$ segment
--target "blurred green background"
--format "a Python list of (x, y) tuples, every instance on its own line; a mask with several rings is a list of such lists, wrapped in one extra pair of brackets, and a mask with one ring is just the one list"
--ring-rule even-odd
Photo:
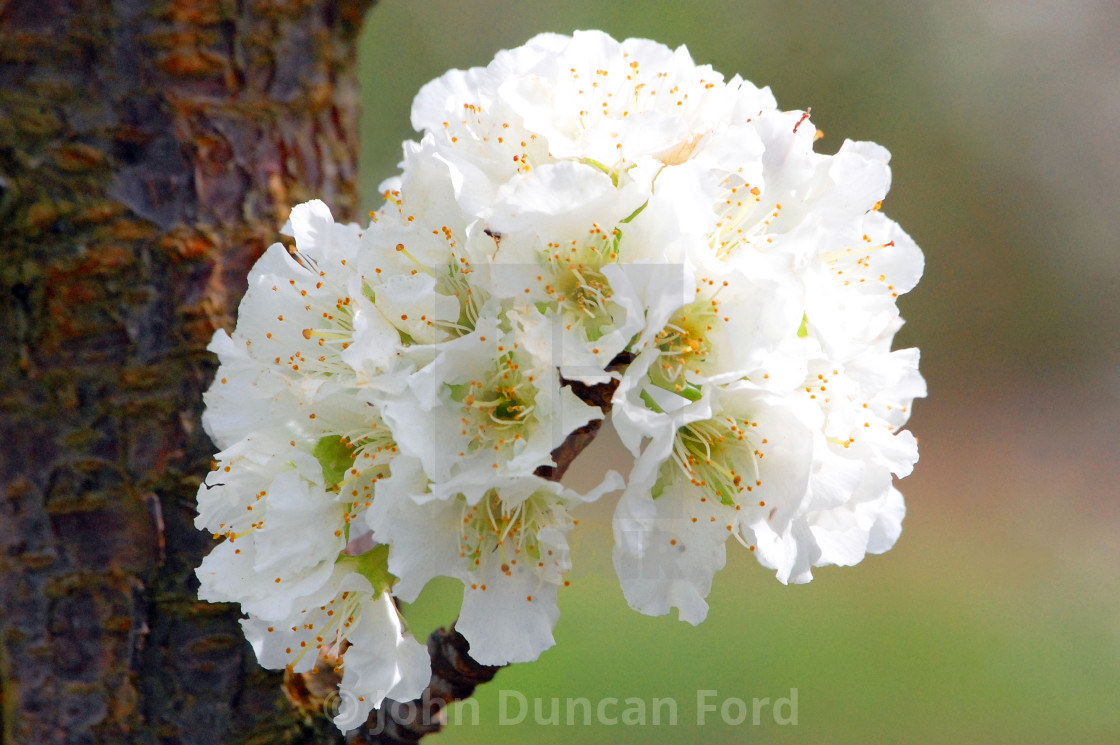
[[(1120, 5), (1111, 0), (912, 0), (903, 2), (795, 1), (592, 2), (381, 0), (369, 17), (363, 43), (362, 187), (370, 209), (377, 208), (377, 183), (396, 172), (411, 99), (422, 84), (448, 69), (486, 64), (497, 50), (521, 44), (536, 32), (599, 28), (619, 38), (641, 36), (688, 47), (695, 60), (772, 88), (782, 109), (811, 109), (825, 135), (817, 150), (833, 153), (845, 138), (873, 140), (892, 150), (895, 182), (883, 208), (923, 246), (928, 264), (923, 282), (900, 304), (908, 322), (895, 346), (919, 346), (930, 395), (917, 403), (910, 427), (921, 440), (921, 463), (901, 485), (910, 509), (897, 547), (852, 569), (821, 569), (807, 586), (783, 587), (735, 546), (712, 594), (710, 618), (696, 629), (671, 617), (648, 618), (628, 610), (610, 568), (609, 509), (588, 513), (574, 542), (573, 586), (562, 594), (556, 646), (537, 662), (505, 670), (477, 695), (478, 724), (453, 725), (436, 738), (443, 743), (909, 743), (1120, 743), (1120, 269), (1115, 206), (1120, 187)], [(676, 726), (584, 724), (534, 725), (534, 698), (548, 715), (553, 697), (621, 700), (673, 698), (679, 703)], [(725, 725), (719, 709), (698, 726), (697, 690), (714, 690), (713, 702), (787, 697), (796, 688), (797, 724), (777, 724), (771, 708), (761, 709), (760, 724)], [(453, 620), (455, 609), (431, 591), (411, 609), (417, 627)], [(502, 726), (501, 690), (519, 692), (530, 705), (525, 723)], [(589, 469), (611, 455), (608, 441), (580, 460)], [(507, 698), (507, 719), (521, 708)]]

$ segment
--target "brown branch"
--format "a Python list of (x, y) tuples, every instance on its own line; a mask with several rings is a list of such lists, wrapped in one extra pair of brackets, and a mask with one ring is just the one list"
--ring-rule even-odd
[(366, 726), (351, 733), (348, 738), (348, 745), (413, 745), (426, 735), (439, 731), (445, 723), (443, 709), (451, 703), (469, 698), (477, 686), (492, 679), (501, 667), (481, 665), (469, 656), (469, 643), (453, 628), (435, 630), (428, 639), (428, 648), (432, 663), (432, 676), (427, 688), (418, 699), (408, 702), (385, 701), (380, 709), (372, 712)]
[[(575, 459), (595, 438), (603, 422), (602, 418), (594, 420), (570, 433), (562, 444), (551, 453), (555, 466), (540, 466), (535, 472), (537, 476), (554, 481), (560, 481), (568, 468)], [(561, 378), (561, 384), (569, 388), (585, 403), (599, 407), (604, 416), (610, 413), (613, 395), (619, 382), (616, 378), (602, 384), (588, 385), (583, 383)], [(622, 352), (613, 359), (606, 369), (609, 372), (620, 372), (634, 359), (630, 352)]]

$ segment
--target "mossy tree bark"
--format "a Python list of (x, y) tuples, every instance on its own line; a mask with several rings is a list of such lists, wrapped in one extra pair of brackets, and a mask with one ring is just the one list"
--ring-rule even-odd
[(199, 425), (200, 401), (214, 366), (204, 347), (215, 329), (229, 326), (250, 265), (275, 237), (290, 205), (315, 197), (326, 200), (338, 218), (353, 218), (357, 201), (355, 41), (369, 0), (0, 0), (0, 484), (0, 737), (4, 745), (36, 743), (277, 743), (341, 741), (325, 718), (308, 724), (284, 700), (277, 675), (259, 669), (239, 630), (237, 608), (198, 602), (193, 572), (210, 541), (192, 527), (194, 496), (213, 449)]

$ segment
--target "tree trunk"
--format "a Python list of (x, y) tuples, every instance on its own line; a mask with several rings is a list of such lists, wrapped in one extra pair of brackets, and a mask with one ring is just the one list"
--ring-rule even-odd
[(213, 450), (199, 423), (201, 397), (215, 366), (205, 347), (215, 328), (230, 327), (249, 267), (276, 235), (292, 203), (322, 197), (339, 219), (352, 219), (357, 202), (355, 41), (369, 0), (0, 0), (0, 443), (0, 741), (5, 745), (40, 743), (329, 743), (343, 740), (324, 717), (307, 723), (283, 698), (279, 675), (260, 670), (240, 631), (237, 607), (198, 602), (194, 572), (210, 541), (193, 527), (194, 496)]

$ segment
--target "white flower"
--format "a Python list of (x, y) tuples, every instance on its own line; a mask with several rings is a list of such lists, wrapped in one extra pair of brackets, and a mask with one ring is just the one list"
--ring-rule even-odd
[(538, 37), (525, 46), (550, 49), (518, 75), (507, 76), (497, 91), (503, 102), (522, 117), (526, 129), (547, 139), (550, 151), (558, 158), (591, 158), (612, 168), (643, 158), (673, 158), (696, 132), (703, 132), (725, 121), (728, 111), (741, 104), (746, 110), (768, 105), (770, 96), (737, 79), (726, 85), (722, 76), (707, 66), (695, 66), (684, 47), (674, 51), (649, 41), (634, 39), (619, 43), (600, 31), (577, 32), (572, 38)]
[(328, 659), (341, 657), (338, 667), (343, 673), (340, 687), (341, 709), (334, 722), (344, 731), (355, 728), (366, 721), (367, 715), (387, 697), (397, 700), (418, 698), (430, 679), (429, 657), (425, 648), (402, 630), (401, 621), (389, 595), (376, 590), (362, 573), (357, 560), (347, 559), (338, 563), (329, 579), (320, 589), (301, 598), (291, 611), (281, 617), (268, 619), (252, 615), (241, 623), (261, 665), (276, 669), (289, 668), (295, 672), (307, 672), (314, 667), (322, 655)]
[(218, 464), (199, 493), (199, 515), (195, 524), (225, 538), (205, 559), (196, 572), (201, 583), (199, 597), (214, 602), (239, 601), (246, 611), (268, 618), (286, 616), (296, 598), (317, 590), (332, 573), (335, 559), (346, 544), (343, 535), (346, 506), (325, 491), (321, 466), (311, 455), (278, 441), (247, 439), (218, 455)]
[(559, 353), (551, 361), (566, 379), (601, 383), (602, 371), (645, 325), (641, 307), (614, 285), (609, 267), (636, 258), (622, 255), (623, 235), (628, 226), (623, 222), (645, 203), (648, 192), (639, 184), (616, 186), (604, 172), (586, 163), (562, 162), (542, 165), (529, 173), (517, 176), (499, 190), (499, 200), (487, 224), (495, 245), (488, 274), (490, 294), (546, 316), (560, 335)]
[[(907, 476), (917, 459), (917, 442), (904, 427), (914, 398), (926, 394), (915, 350), (890, 351), (901, 321), (896, 302), (920, 278), (924, 259), (914, 242), (879, 210), (890, 184), (889, 154), (876, 144), (845, 141), (834, 156), (813, 151), (819, 133), (804, 112), (781, 112), (769, 91), (694, 63), (686, 50), (588, 32), (540, 35), (482, 68), (450, 72), (422, 88), (411, 110), (419, 141), (405, 143), (401, 174), (382, 184), (385, 203), (365, 229), (336, 223), (321, 201), (295, 207), (288, 225), (296, 248), (271, 247), (254, 267), (233, 333), (217, 332), (210, 346), (221, 362), (203, 421), (221, 452), (199, 495), (198, 526), (223, 539), (198, 570), (204, 599), (240, 602), (261, 664), (307, 670), (312, 651), (341, 655), (343, 708), (335, 724), (353, 727), (386, 695), (410, 698), (427, 678), (422, 651), (402, 630), (390, 597), (412, 601), (436, 575), (458, 578), (466, 588), (457, 625), (476, 660), (488, 664), (533, 660), (553, 643), (558, 591), (571, 565), (567, 535), (577, 526), (569, 511), (625, 485), (614, 516), (614, 564), (628, 603), (641, 612), (703, 621), (713, 580), (732, 537), (784, 582), (808, 582), (814, 565), (852, 565), (896, 542), (906, 507), (892, 479)], [(636, 460), (628, 485), (614, 474), (586, 495), (541, 478), (605, 415)], [(609, 413), (599, 394), (615, 385)]]
[[(706, 397), (672, 417), (667, 417), (639, 458), (615, 516), (615, 566), (629, 603), (637, 610), (658, 616), (677, 606), (681, 619), (696, 624), (705, 618), (713, 574), (724, 565), (726, 539), (759, 532), (784, 533), (802, 510), (812, 464), (813, 434), (792, 409), (773, 396), (745, 383), (712, 391), (713, 402)], [(752, 552), (760, 548), (756, 539), (747, 544)], [(784, 582), (783, 567), (777, 567)]]
[(495, 665), (533, 660), (554, 643), (552, 629), (558, 618), (557, 591), (571, 565), (566, 535), (574, 524), (570, 509), (623, 485), (620, 477), (612, 471), (598, 488), (583, 496), (556, 483), (531, 476), (492, 481), (489, 490), (469, 496), (461, 493), (438, 499), (424, 496), (428, 482), (419, 464), (402, 459), (395, 465), (393, 477), (386, 482), (369, 517), (375, 539), (391, 544), (389, 570), (401, 580), (394, 591), (403, 601), (413, 601), (427, 582), (438, 575), (458, 578), (464, 583), (464, 602), (455, 628), (470, 642), (470, 655), (480, 663)]
[(298, 249), (290, 254), (281, 244), (272, 245), (254, 266), (249, 278), (249, 288), (239, 307), (237, 328), (231, 337), (219, 330), (209, 347), (221, 361), (214, 383), (205, 398), (207, 407), (202, 421), (207, 431), (219, 447), (229, 447), (246, 436), (267, 431), (282, 439), (296, 409), (307, 410), (314, 401), (339, 389), (339, 377), (350, 369), (340, 356), (353, 340), (352, 307), (347, 288), (352, 275), (346, 263), (358, 240), (357, 226), (336, 225), (325, 205), (317, 201), (294, 207), (288, 226), (295, 234)]
[(441, 345), (437, 358), (410, 378), (408, 390), (383, 403), (385, 418), (392, 428), (402, 451), (420, 460), (433, 483), (433, 493), (440, 494), (485, 491), (494, 480), (530, 475), (539, 467), (553, 464), (551, 452), (561, 444), (570, 432), (601, 416), (601, 411), (580, 401), (568, 387), (562, 387), (551, 354), (551, 329), (545, 324), (524, 324), (511, 310), (506, 319), (515, 327), (507, 332), (499, 331), (497, 318), (483, 316), (472, 333)]

